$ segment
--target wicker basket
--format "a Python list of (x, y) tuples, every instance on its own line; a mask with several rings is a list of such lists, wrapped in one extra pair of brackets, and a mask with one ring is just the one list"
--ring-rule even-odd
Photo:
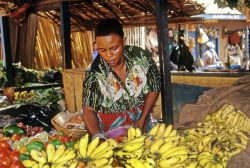
[(62, 112), (60, 113), (59, 113), (54, 117), (51, 119), (51, 122), (56, 130), (59, 131), (63, 131), (65, 135), (71, 136), (75, 138), (80, 138), (87, 133), (87, 130), (86, 129), (82, 129), (76, 128), (71, 129), (63, 127), (62, 124), (66, 121), (64, 120), (65, 118), (65, 114), (66, 113)]

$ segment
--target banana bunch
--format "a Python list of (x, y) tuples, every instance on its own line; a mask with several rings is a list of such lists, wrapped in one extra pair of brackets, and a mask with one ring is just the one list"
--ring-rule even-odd
[(87, 134), (84, 136), (79, 140), (78, 147), (79, 154), (78, 154), (81, 160), (82, 160), (88, 165), (86, 166), (98, 168), (101, 167), (112, 167), (113, 159), (113, 149), (116, 144), (112, 140), (104, 141), (103, 143), (99, 144), (100, 139), (97, 137), (89, 143), (89, 135)]
[(242, 112), (237, 109), (231, 105), (226, 104), (220, 109), (211, 115), (206, 116), (205, 121), (197, 124), (197, 127), (186, 130), (182, 132), (181, 136), (183, 136), (184, 142), (191, 150), (193, 153), (191, 156), (189, 153), (189, 158), (186, 163), (185, 167), (199, 166), (204, 167), (226, 167), (228, 159), (229, 161), (232, 156), (239, 154), (242, 150), (246, 149), (246, 145), (248, 144), (250, 131), (249, 131), (250, 119)]
[(25, 160), (22, 162), (25, 167), (30, 168), (68, 168), (68, 167), (72, 168), (76, 168), (77, 166), (77, 161), (75, 160), (76, 156), (76, 154), (75, 149), (71, 148), (66, 149), (64, 145), (60, 145), (56, 150), (53, 144), (48, 144), (47, 148), (46, 146), (46, 151), (42, 150), (42, 151), (35, 150), (31, 150), (30, 155), (32, 159), (30, 160)]
[(140, 159), (134, 158), (128, 159), (126, 163), (125, 164), (125, 168), (156, 168), (156, 164), (154, 160), (154, 159), (147, 157), (145, 158), (147, 159)]
[(24, 91), (20, 92), (15, 92), (14, 94), (15, 100), (20, 100), (27, 99), (37, 96), (37, 95), (38, 94), (33, 91), (30, 92)]
[(177, 132), (174, 128), (173, 130), (173, 126), (171, 124), (166, 127), (166, 125), (162, 123), (160, 124), (161, 123), (157, 123), (148, 133), (148, 135), (152, 136), (155, 139), (162, 138), (160, 137), (164, 138), (177, 136)]
[(130, 141), (134, 139), (142, 136), (142, 133), (140, 129), (139, 128), (129, 127), (128, 130), (127, 137), (127, 141)]

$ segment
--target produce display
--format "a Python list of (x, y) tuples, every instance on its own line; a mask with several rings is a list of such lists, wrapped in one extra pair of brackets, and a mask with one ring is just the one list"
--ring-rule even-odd
[[(11, 125), (5, 129), (5, 134), (12, 138), (0, 141), (0, 159), (3, 158), (4, 162), (0, 167), (9, 166), (15, 164), (29, 168), (110, 168), (114, 167), (125, 168), (214, 168), (226, 168), (229, 160), (246, 148), (249, 140), (250, 128), (250, 120), (245, 114), (229, 104), (225, 104), (223, 107), (213, 114), (207, 116), (204, 122), (198, 123), (196, 127), (191, 129), (181, 130), (174, 129), (172, 125), (166, 125), (162, 123), (157, 124), (147, 133), (143, 134), (139, 128), (129, 127), (127, 131), (127, 136), (114, 139), (107, 139), (105, 140), (97, 138), (91, 140), (89, 134), (86, 134), (78, 140), (62, 134), (61, 132), (51, 135), (45, 132), (38, 133), (37, 135), (29, 137), (25, 136), (26, 132), (22, 125), (22, 131)], [(12, 137), (21, 134), (21, 139), (18, 140)], [(1, 150), (6, 148), (9, 152), (1, 154)], [(11, 159), (14, 155), (16, 159)]]

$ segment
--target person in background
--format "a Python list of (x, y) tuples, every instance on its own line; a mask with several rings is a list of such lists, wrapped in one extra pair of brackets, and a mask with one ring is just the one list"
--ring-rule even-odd
[(156, 101), (160, 91), (160, 75), (155, 63), (150, 54), (141, 48), (134, 46), (125, 46), (124, 39), (124, 34), (122, 26), (116, 19), (106, 19), (101, 21), (96, 25), (95, 32), (96, 41), (98, 48), (99, 56), (92, 62), (91, 66), (87, 69), (85, 79), (83, 85), (83, 116), (88, 132), (93, 138), (98, 137), (106, 139), (104, 133), (116, 128), (130, 126), (138, 127), (142, 130), (149, 130), (151, 125), (151, 111)]
[(181, 30), (179, 34), (178, 46), (177, 44), (176, 47), (174, 47), (170, 55), (170, 59), (173, 63), (177, 65), (178, 69), (178, 71), (184, 71), (188, 70), (189, 72), (193, 72), (195, 70), (194, 65), (194, 60), (192, 55), (189, 50), (188, 46), (186, 45), (184, 40), (185, 40), (184, 30)]
[(92, 56), (93, 60), (97, 57), (98, 53), (97, 48), (97, 43), (95, 42), (93, 42), (93, 51)]
[(218, 56), (215, 50), (215, 44), (212, 42), (207, 42), (206, 45), (207, 49), (203, 56), (203, 60), (204, 64), (205, 67), (211, 65), (216, 65), (216, 64), (219, 60)]

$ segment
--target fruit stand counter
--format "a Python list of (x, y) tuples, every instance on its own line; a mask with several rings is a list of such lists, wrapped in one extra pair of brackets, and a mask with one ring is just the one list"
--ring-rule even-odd
[(230, 85), (236, 80), (240, 77), (247, 75), (250, 75), (250, 72), (173, 72), (171, 73), (172, 77), (172, 82), (175, 83), (190, 85), (203, 87), (207, 87), (214, 88), (228, 86)]
[[(203, 94), (204, 92), (213, 88), (217, 88), (222, 87), (229, 86), (235, 81), (241, 77), (246, 75), (250, 75), (250, 72), (195, 72), (180, 72), (173, 71), (171, 72), (172, 88), (173, 96), (173, 100), (174, 122), (175, 120), (176, 122), (179, 117), (179, 112), (183, 106), (183, 105), (188, 104), (192, 104), (198, 101), (199, 96)], [(154, 117), (158, 119), (161, 119), (161, 110), (162, 112), (161, 104), (161, 100), (160, 95), (157, 101), (153, 110)]]

